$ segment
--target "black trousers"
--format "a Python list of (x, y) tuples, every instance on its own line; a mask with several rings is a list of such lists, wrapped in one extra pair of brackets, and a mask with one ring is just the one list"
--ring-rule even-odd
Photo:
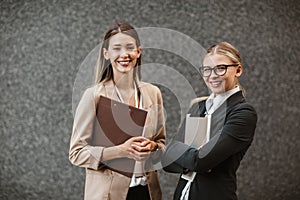
[(139, 185), (140, 186), (131, 187), (129, 188), (126, 200), (150, 200), (149, 189), (148, 191), (148, 187), (146, 184), (145, 186)]

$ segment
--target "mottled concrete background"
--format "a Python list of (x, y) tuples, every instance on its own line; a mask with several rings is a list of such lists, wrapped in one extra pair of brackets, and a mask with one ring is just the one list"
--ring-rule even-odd
[[(300, 116), (299, 99), (299, 55), (300, 5), (297, 0), (236, 0), (232, 1), (222, 0), (137, 1), (131, 0), (113, 1), (41, 0), (32, 1), (0, 0), (0, 53), (0, 92), (0, 199), (63, 199), (70, 200), (83, 199), (84, 185), (84, 169), (72, 166), (68, 160), (68, 151), (73, 119), (72, 104), (73, 87), (77, 73), (84, 59), (98, 44), (108, 26), (116, 19), (125, 19), (138, 28), (147, 27), (156, 27), (172, 29), (188, 36), (206, 48), (213, 43), (225, 40), (236, 46), (240, 51), (244, 60), (244, 73), (241, 82), (246, 89), (248, 100), (256, 107), (259, 117), (255, 139), (244, 159), (238, 172), (238, 193), (241, 200), (293, 200), (300, 199), (300, 161), (299, 122)], [(200, 76), (186, 60), (177, 55), (162, 50), (144, 49), (144, 63), (157, 63), (174, 68), (188, 80), (199, 96), (207, 94)], [(174, 134), (180, 121), (180, 108), (175, 94), (168, 87), (160, 86), (162, 90), (167, 114), (167, 122), (168, 138)], [(171, 199), (178, 177), (160, 171), (164, 199)], [(180, 88), (182, 84), (174, 79), (174, 86)], [(184, 41), (178, 41), (178, 49)], [(171, 79), (166, 72), (165, 76)]]

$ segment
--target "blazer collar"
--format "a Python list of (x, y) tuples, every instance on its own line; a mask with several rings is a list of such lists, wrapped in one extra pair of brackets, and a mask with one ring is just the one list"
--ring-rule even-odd
[[(225, 105), (227, 110), (227, 111), (232, 110), (230, 109), (236, 105), (236, 104), (240, 103), (245, 102), (245, 98), (243, 96), (242, 91), (239, 91), (229, 97), (214, 113), (220, 112), (219, 111), (224, 109)], [(195, 114), (197, 115), (204, 116), (206, 111), (205, 101), (201, 101), (200, 103), (199, 101), (198, 111), (198, 115), (196, 112)]]
[(242, 102), (245, 102), (245, 100), (243, 96), (242, 91), (240, 91), (230, 96), (215, 112), (217, 113), (221, 111), (219, 110), (224, 110), (225, 107), (226, 109), (226, 113), (227, 113), (236, 105)]
[(240, 91), (236, 93), (229, 97), (226, 102), (227, 104), (227, 108), (229, 109), (236, 105), (237, 104), (244, 102), (245, 102), (245, 99), (242, 93), (242, 91)]
[(153, 102), (152, 99), (155, 98), (157, 97), (155, 96), (156, 97), (152, 97), (157, 94), (152, 93), (154, 92), (149, 91), (149, 87), (145, 87), (150, 83), (147, 83), (140, 81), (138, 85), (138, 88), (142, 96), (143, 100), (143, 108), (146, 109), (147, 109), (152, 106)]

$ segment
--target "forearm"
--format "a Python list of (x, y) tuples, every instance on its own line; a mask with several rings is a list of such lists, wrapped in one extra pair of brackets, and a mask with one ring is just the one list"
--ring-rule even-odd
[(130, 153), (125, 150), (119, 145), (117, 146), (107, 147), (103, 149), (102, 156), (102, 157), (101, 161), (105, 161), (119, 158), (124, 157), (128, 157), (129, 154)]
[(158, 137), (154, 137), (150, 139), (151, 141), (151, 149), (150, 149), (151, 151), (160, 150), (164, 150), (165, 148), (165, 131), (164, 127), (162, 127)]
[(81, 144), (80, 142), (71, 146), (69, 154), (69, 159), (71, 163), (77, 166), (82, 167), (90, 168), (94, 169), (98, 169), (100, 162), (103, 149), (103, 147), (97, 146), (92, 146), (85, 144)]
[(184, 143), (174, 140), (173, 141), (169, 143), (163, 155), (162, 163), (165, 171), (173, 173), (184, 173), (186, 169), (184, 168), (183, 163), (183, 162), (187, 162), (180, 159), (185, 159), (182, 156), (186, 151), (189, 147), (189, 146), (184, 144)]

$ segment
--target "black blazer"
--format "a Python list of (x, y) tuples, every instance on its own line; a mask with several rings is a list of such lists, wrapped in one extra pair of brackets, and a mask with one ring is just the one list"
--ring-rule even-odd
[[(199, 150), (182, 143), (185, 133), (185, 119), (183, 122), (177, 134), (167, 147), (163, 160), (164, 170), (168, 172), (179, 173), (186, 173), (190, 171), (198, 172), (191, 186), (189, 196), (191, 200), (197, 199), (206, 200), (233, 200), (237, 199), (236, 190), (236, 172), (242, 159), (250, 145), (253, 139), (257, 120), (257, 115), (255, 110), (250, 104), (246, 103), (241, 91), (230, 96), (212, 115), (211, 126), (211, 134), (210, 141)], [(204, 100), (193, 105), (189, 112), (193, 116), (204, 116), (206, 109)], [(174, 199), (180, 199), (181, 193), (186, 184), (186, 180), (180, 178), (174, 195)]]

